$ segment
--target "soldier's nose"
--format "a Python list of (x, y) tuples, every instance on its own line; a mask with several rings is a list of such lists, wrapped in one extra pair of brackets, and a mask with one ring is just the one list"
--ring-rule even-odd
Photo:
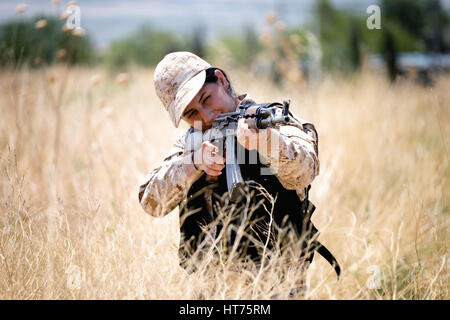
[(212, 124), (215, 118), (215, 116), (213, 112), (206, 111), (202, 113), (204, 114), (203, 115), (202, 119), (205, 126), (211, 127)]

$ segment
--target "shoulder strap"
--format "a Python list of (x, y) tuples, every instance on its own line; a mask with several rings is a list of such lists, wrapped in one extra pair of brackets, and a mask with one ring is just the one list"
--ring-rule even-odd
[[(341, 270), (340, 266), (337, 260), (331, 252), (317, 240), (312, 241), (312, 248), (317, 251), (320, 255), (326, 259), (329, 264), (333, 267), (337, 275), (338, 281), (340, 276)], [(314, 212), (315, 208), (315, 207), (310, 200), (309, 202), (309, 191), (312, 185), (308, 185), (306, 189), (306, 197), (304, 201), (308, 201), (307, 211), (308, 215), (308, 219), (310, 219), (313, 212)], [(313, 227), (316, 231), (315, 227)]]
[(336, 259), (330, 251), (318, 241), (316, 239), (312, 244), (314, 249), (323, 257), (327, 260), (327, 261), (334, 269), (337, 275), (338, 281), (340, 276), (341, 270), (340, 266)]

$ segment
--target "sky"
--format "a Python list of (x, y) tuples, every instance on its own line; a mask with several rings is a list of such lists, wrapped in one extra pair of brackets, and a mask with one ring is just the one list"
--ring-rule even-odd
[[(181, 36), (190, 36), (196, 27), (203, 27), (206, 31), (205, 36), (209, 42), (221, 35), (240, 32), (245, 25), (252, 25), (256, 31), (261, 31), (265, 26), (265, 17), (270, 12), (275, 12), (283, 22), (290, 26), (314, 25), (313, 14), (315, 0), (131, 0), (127, 1), (115, 0), (78, 0), (77, 3), (80, 8), (80, 20), (81, 26), (92, 38), (94, 45), (99, 49), (104, 49), (114, 40), (126, 36), (144, 24), (160, 30), (167, 30), (177, 33)], [(58, 4), (53, 4), (51, 0), (0, 0), (0, 23), (16, 18), (15, 9), (17, 5), (22, 3), (27, 4), (27, 9), (23, 16), (29, 17), (42, 13), (60, 15), (68, 1), (63, 0)], [(337, 8), (344, 8), (364, 14), (369, 4), (378, 4), (379, 0), (330, 0)], [(450, 10), (450, 0), (441, 0), (442, 5)]]

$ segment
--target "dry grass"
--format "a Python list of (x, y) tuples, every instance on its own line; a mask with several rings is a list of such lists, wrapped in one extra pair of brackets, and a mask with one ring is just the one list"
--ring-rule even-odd
[[(0, 299), (196, 299), (269, 298), (277, 292), (282, 299), (295, 280), (299, 270), (278, 265), (257, 276), (250, 272), (233, 273), (231, 266), (212, 263), (190, 277), (178, 267), (177, 254), (179, 231), (177, 209), (165, 218), (155, 219), (144, 213), (137, 200), (138, 186), (147, 172), (159, 163), (183, 128), (175, 131), (154, 92), (151, 71), (134, 70), (122, 82), (100, 69), (88, 70), (60, 66), (38, 71), (24, 70), (17, 72), (3, 70), (0, 74), (0, 146), (1, 150), (0, 221)], [(329, 264), (318, 255), (308, 272), (309, 289), (305, 298), (318, 299), (448, 299), (449, 277), (448, 269), (449, 153), (448, 138), (450, 134), (450, 77), (441, 77), (434, 88), (425, 89), (405, 80), (391, 86), (380, 76), (365, 71), (351, 79), (325, 78), (315, 90), (277, 89), (268, 82), (229, 70), (238, 92), (247, 91), (258, 101), (280, 101), (290, 97), (295, 113), (315, 124), (319, 134), (321, 173), (312, 186), (311, 197), (317, 208), (313, 220), (321, 232), (320, 240), (338, 257), (344, 272), (339, 285)]]

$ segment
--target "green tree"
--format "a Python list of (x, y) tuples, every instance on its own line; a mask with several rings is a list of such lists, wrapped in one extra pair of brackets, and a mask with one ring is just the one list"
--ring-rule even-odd
[(252, 26), (246, 25), (241, 34), (224, 35), (220, 37), (219, 42), (214, 48), (210, 48), (209, 55), (214, 59), (222, 53), (217, 52), (224, 48), (228, 55), (228, 57), (235, 66), (247, 68), (251, 68), (255, 62), (258, 55), (263, 49), (263, 47), (256, 32)]
[[(421, 51), (432, 52), (442, 52), (449, 49), (450, 44), (445, 42), (442, 30), (449, 27), (450, 23), (450, 19), (448, 14), (442, 8), (439, 0), (383, 0), (381, 4), (382, 8), (383, 18), (389, 23), (395, 23), (401, 27), (405, 33), (409, 34), (411, 38), (414, 38), (416, 48)], [(397, 36), (394, 31), (394, 37), (396, 41), (400, 41), (400, 34)], [(398, 49), (404, 51), (400, 44)]]
[(194, 30), (190, 40), (190, 51), (195, 54), (202, 58), (205, 58), (206, 52), (206, 27), (203, 27), (199, 25), (194, 28)]
[[(337, 69), (347, 71), (353, 69), (351, 60), (352, 54), (351, 49), (352, 41), (350, 35), (352, 35), (352, 27), (351, 17), (348, 13), (336, 9), (326, 0), (318, 1), (315, 9), (319, 25), (319, 36), (323, 54), (322, 64), (327, 69)], [(355, 39), (356, 32), (353, 31), (353, 35)]]
[(328, 0), (319, 0), (316, 6), (316, 14), (319, 25), (319, 33), (323, 55), (323, 67), (345, 71), (356, 70), (361, 62), (361, 49), (368, 53), (378, 53), (383, 54), (390, 67), (389, 72), (391, 79), (395, 79), (395, 75), (398, 69), (396, 65), (396, 57), (398, 52), (444, 52), (450, 48), (450, 44), (445, 42), (443, 30), (450, 28), (449, 16), (442, 8), (439, 0), (381, 0), (381, 30), (370, 30), (366, 28), (365, 15), (357, 15), (334, 8)]
[(358, 24), (359, 24), (358, 19), (353, 19), (351, 20), (350, 31), (350, 43), (349, 45), (350, 55), (349, 57), (352, 69), (355, 70), (359, 69), (359, 68), (361, 64), (361, 50), (362, 42), (361, 33), (359, 29)]
[[(24, 64), (30, 64), (35, 65), (41, 63), (51, 64), (59, 58), (64, 60), (72, 64), (93, 62), (94, 56), (94, 52), (88, 35), (79, 36), (75, 35), (71, 30), (63, 31), (64, 22), (54, 17), (48, 16), (37, 16), (30, 19), (10, 21), (0, 26), (0, 65), (7, 65), (20, 66)], [(36, 27), (36, 23), (41, 20), (42, 21), (40, 29)]]
[(148, 26), (143, 26), (136, 31), (136, 32), (129, 36), (114, 42), (107, 51), (104, 56), (105, 63), (112, 68), (122, 68), (133, 63), (146, 66), (152, 66), (157, 64), (165, 54), (175, 51), (187, 50), (188, 47), (186, 43), (171, 33), (163, 31), (156, 31)]

